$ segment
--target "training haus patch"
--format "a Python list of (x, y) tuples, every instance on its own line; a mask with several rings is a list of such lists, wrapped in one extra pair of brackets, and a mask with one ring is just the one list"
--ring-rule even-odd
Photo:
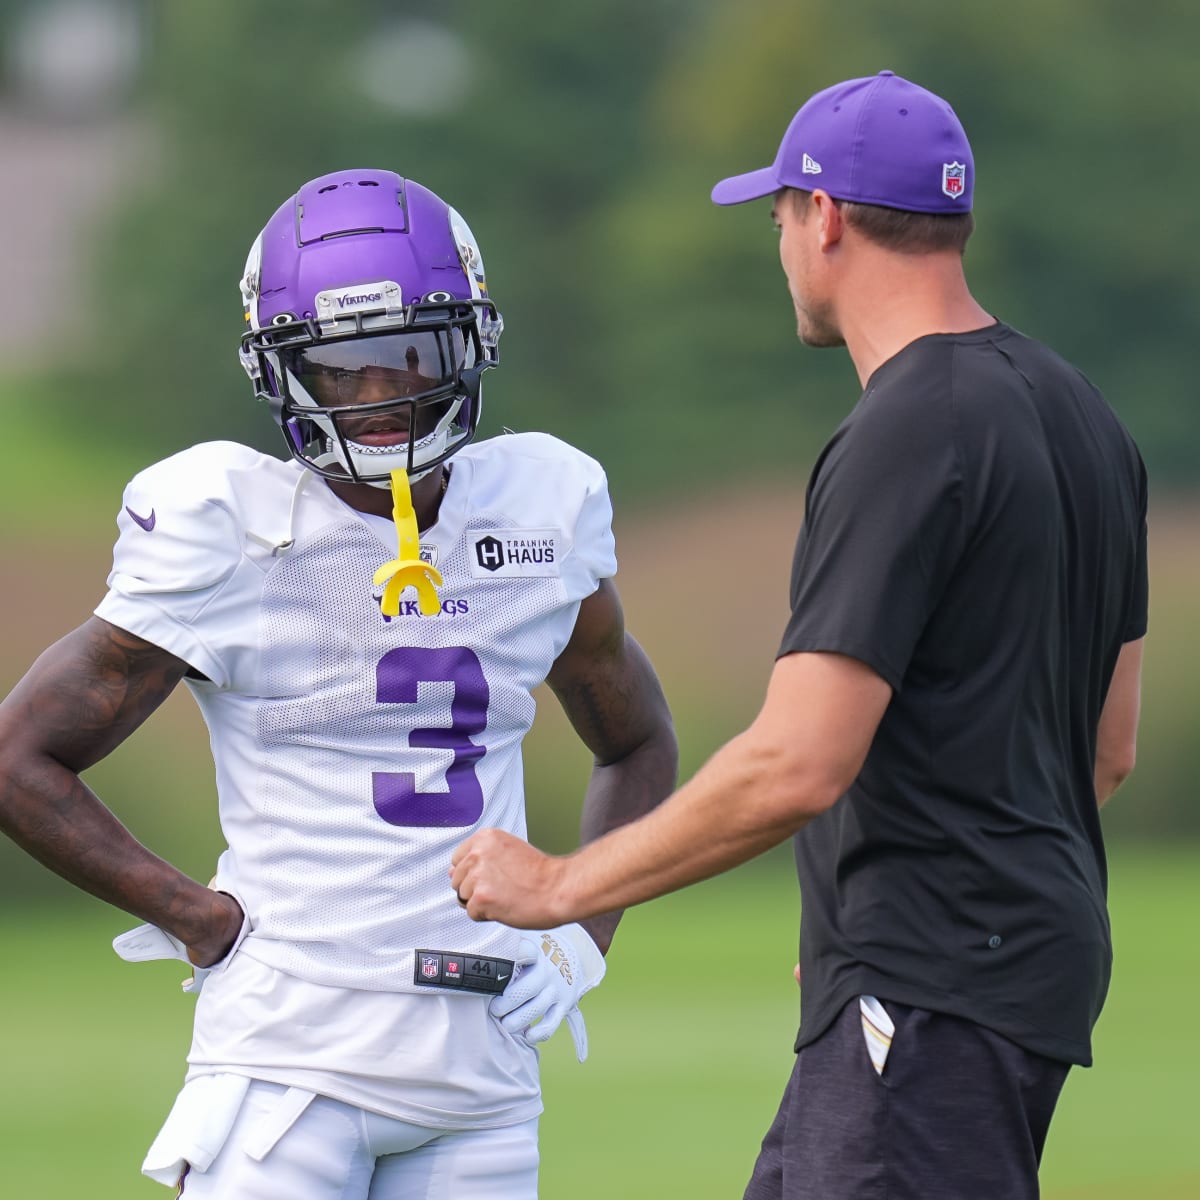
[(560, 575), (560, 566), (564, 551), (564, 539), (558, 529), (474, 530), (471, 535), (472, 548), (469, 558), (471, 574), (477, 578), (551, 577)]

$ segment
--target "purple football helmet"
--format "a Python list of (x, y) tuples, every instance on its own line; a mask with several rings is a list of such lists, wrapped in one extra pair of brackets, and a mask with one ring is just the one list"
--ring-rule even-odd
[(242, 338), (240, 356), (259, 398), (268, 402), (292, 456), (324, 478), (388, 486), (392, 469), (405, 469), (413, 481), (430, 472), (470, 441), (478, 427), (482, 371), (497, 365), (502, 319), (487, 293), (482, 258), (477, 242), (461, 216), (425, 187), (387, 171), (351, 170), (326, 175), (309, 182), (276, 211), (251, 248), (241, 286), (249, 330)]

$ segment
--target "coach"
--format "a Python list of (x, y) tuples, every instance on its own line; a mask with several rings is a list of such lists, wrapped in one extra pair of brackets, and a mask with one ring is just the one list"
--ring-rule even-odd
[(961, 260), (973, 227), (974, 160), (964, 130), (947, 102), (888, 71), (819, 91), (793, 117), (773, 165), (717, 184), (718, 205), (770, 198), (800, 337), (808, 346), (845, 346), (865, 390), (815, 463), (794, 562), (791, 613), (760, 716), (658, 810), (567, 857), (547, 857), (500, 831), (480, 831), (456, 850), (451, 878), (470, 916), (541, 928), (638, 902), (725, 870), (794, 833), (801, 892), (802, 1016), (795, 1069), (745, 1195), (750, 1200), (1033, 1200), (1046, 1131), (1070, 1064), (1091, 1064), (1090, 1036), (1105, 996), (1112, 962), (1099, 808), (1133, 767), (1147, 601), (1145, 472), (1133, 441), (1093, 385), (1049, 349), (995, 319), (971, 297)]

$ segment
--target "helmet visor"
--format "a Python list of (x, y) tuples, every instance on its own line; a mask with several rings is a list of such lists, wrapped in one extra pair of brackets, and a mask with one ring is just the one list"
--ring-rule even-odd
[(340, 435), (350, 441), (379, 447), (404, 441), (419, 441), (434, 432), (460, 400), (457, 385), (461, 371), (474, 363), (473, 346), (458, 328), (404, 332), (328, 341), (281, 351), (283, 366), (300, 390), (291, 389), (295, 400), (305, 395), (317, 408), (348, 411), (337, 412), (335, 422)]
[(338, 407), (412, 398), (453, 385), (462, 369), (469, 366), (467, 344), (460, 329), (424, 330), (325, 341), (281, 351), (284, 365), (316, 403), (323, 407)]

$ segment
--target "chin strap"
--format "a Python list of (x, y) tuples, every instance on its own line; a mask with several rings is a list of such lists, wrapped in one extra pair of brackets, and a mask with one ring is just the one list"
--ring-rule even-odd
[(391, 488), (394, 502), (393, 516), (398, 538), (398, 558), (385, 563), (375, 572), (373, 583), (378, 585), (387, 581), (381, 602), (381, 611), (386, 616), (397, 616), (399, 612), (399, 597), (410, 584), (416, 589), (421, 615), (432, 616), (440, 612), (441, 604), (435, 588), (443, 583), (442, 575), (436, 568), (420, 560), (418, 532), (407, 473), (403, 470), (392, 470), (391, 475)]

